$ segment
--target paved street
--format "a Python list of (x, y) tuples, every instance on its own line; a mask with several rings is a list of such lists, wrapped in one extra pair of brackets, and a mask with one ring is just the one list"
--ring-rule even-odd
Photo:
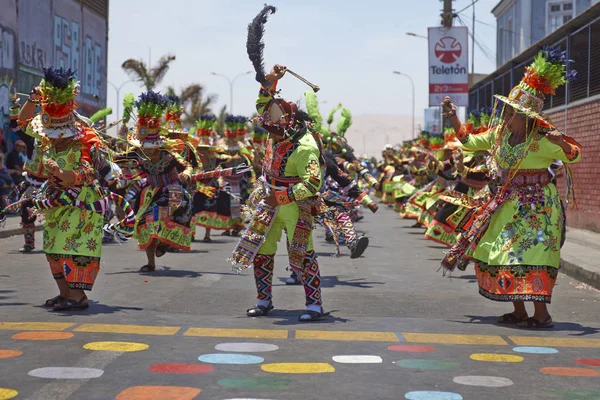
[(296, 321), (304, 307), (303, 288), (285, 286), (285, 253), (276, 258), (275, 310), (266, 318), (248, 319), (244, 311), (254, 304), (255, 292), (252, 272), (232, 273), (226, 261), (237, 239), (217, 236), (212, 244), (194, 242), (192, 254), (168, 254), (160, 259), (158, 271), (147, 275), (136, 272), (145, 262), (144, 253), (135, 250), (135, 243), (105, 245), (101, 273), (90, 296), (92, 307), (80, 313), (53, 313), (38, 305), (57, 292), (43, 253), (18, 254), (23, 237), (0, 238), (0, 398), (57, 400), (66, 399), (403, 399), (431, 400), (488, 399), (600, 399), (600, 292), (560, 274), (550, 310), (556, 325), (551, 329), (535, 331), (494, 324), (497, 316), (510, 311), (510, 305), (489, 301), (478, 295), (473, 267), (444, 279), (438, 269), (443, 247), (422, 238), (423, 230), (410, 227), (414, 222), (402, 220), (386, 207), (375, 215), (369, 214), (356, 226), (371, 237), (371, 245), (361, 259), (351, 260), (345, 247), (340, 258), (330, 258), (335, 248), (325, 243), (323, 229), (316, 230), (317, 249), (320, 254), (324, 307), (332, 313), (329, 320), (305, 325)]

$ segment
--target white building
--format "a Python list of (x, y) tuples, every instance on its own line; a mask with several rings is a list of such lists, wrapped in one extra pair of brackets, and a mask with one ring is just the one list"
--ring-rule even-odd
[(500, 67), (517, 55), (557, 29), (562, 25), (583, 12), (591, 6), (599, 2), (600, 0), (501, 0), (492, 11), (497, 21), (497, 67)]

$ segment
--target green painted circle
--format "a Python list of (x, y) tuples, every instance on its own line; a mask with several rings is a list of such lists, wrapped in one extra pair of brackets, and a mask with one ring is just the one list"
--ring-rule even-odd
[(449, 361), (432, 360), (418, 359), (405, 359), (403, 360), (395, 361), (394, 363), (399, 366), (407, 368), (419, 369), (428, 370), (450, 370), (456, 368), (456, 363)]
[(237, 377), (231, 378), (222, 379), (217, 382), (221, 387), (253, 390), (258, 390), (281, 389), (289, 386), (292, 382), (292, 380), (288, 379), (265, 377)]
[(568, 400), (600, 400), (600, 391), (576, 390), (547, 390), (547, 394), (548, 394), (553, 398), (558, 398)]

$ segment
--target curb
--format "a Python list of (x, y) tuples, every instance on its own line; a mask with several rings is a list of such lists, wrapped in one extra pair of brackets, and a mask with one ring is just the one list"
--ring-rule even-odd
[(562, 272), (569, 276), (593, 287), (600, 290), (600, 274), (586, 269), (580, 266), (561, 258), (561, 272)]
[[(0, 239), (2, 239), (10, 237), (24, 234), (24, 229), (22, 228), (14, 228), (10, 229), (0, 229)], [(35, 226), (35, 232), (40, 231), (42, 230), (42, 226), (38, 224), (38, 225)]]

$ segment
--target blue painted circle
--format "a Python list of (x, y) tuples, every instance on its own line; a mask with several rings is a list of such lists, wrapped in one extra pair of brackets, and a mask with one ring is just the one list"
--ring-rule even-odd
[(554, 354), (558, 353), (558, 350), (554, 348), (546, 347), (530, 347), (527, 346), (523, 347), (517, 347), (513, 348), (513, 351), (521, 353), (536, 354)]
[(463, 400), (463, 397), (459, 394), (451, 392), (431, 391), (413, 391), (405, 394), (405, 398), (409, 400)]
[(214, 364), (259, 364), (265, 361), (263, 358), (257, 356), (244, 354), (225, 354), (222, 353), (218, 354), (207, 354), (199, 356), (198, 360), (202, 362)]

